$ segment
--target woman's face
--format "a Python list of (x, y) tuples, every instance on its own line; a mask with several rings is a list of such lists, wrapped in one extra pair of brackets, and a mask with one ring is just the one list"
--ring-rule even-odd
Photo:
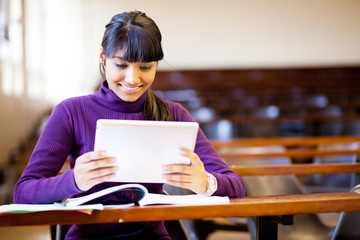
[(100, 59), (103, 62), (105, 67), (105, 75), (110, 89), (120, 98), (124, 101), (131, 102), (135, 101), (149, 89), (153, 82), (155, 77), (157, 66), (157, 61), (144, 63), (136, 62), (132, 62), (132, 63), (124, 61), (122, 57), (123, 55), (121, 50), (112, 57), (105, 59), (104, 55), (101, 52)]

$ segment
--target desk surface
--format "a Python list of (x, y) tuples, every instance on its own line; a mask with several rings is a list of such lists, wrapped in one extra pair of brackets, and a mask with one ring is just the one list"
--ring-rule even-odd
[(190, 219), (221, 217), (271, 216), (288, 215), (311, 213), (353, 211), (360, 211), (360, 194), (352, 192), (344, 193), (329, 193), (294, 195), (274, 196), (266, 196), (248, 197), (241, 199), (231, 199), (231, 204), (219, 205), (187, 206), (164, 205), (115, 209), (96, 210), (90, 215), (75, 211), (57, 211), (26, 213), (17, 213), (4, 215), (0, 215), (0, 226), (40, 225), (71, 224), (84, 224), (97, 223), (120, 222), (153, 221), (163, 220)]

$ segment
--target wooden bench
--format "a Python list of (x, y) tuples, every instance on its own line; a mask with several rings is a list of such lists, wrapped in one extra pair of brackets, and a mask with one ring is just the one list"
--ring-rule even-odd
[(237, 153), (233, 151), (230, 153), (220, 152), (220, 154), (223, 158), (230, 159), (248, 157), (277, 157), (281, 156), (296, 157), (323, 156), (328, 155), (360, 154), (360, 149), (349, 149), (345, 148), (341, 149), (318, 149), (317, 147), (321, 145), (350, 144), (360, 142), (360, 137), (346, 136), (340, 136), (318, 137), (306, 136), (304, 137), (289, 137), (267, 138), (234, 139), (227, 141), (211, 140), (211, 142), (217, 150), (226, 148), (233, 149), (240, 147), (257, 147), (278, 146), (282, 146), (286, 149), (281, 152), (273, 152), (249, 153), (243, 153), (241, 152)]
[(290, 137), (268, 138), (260, 138), (238, 139), (234, 139), (227, 141), (212, 140), (211, 142), (215, 148), (226, 147), (250, 146), (263, 146), (280, 145), (288, 147), (305, 146), (316, 146), (320, 144), (344, 144), (356, 142), (360, 142), (360, 137), (350, 136), (328, 136), (320, 137), (306, 136), (304, 137)]
[(336, 163), (306, 164), (278, 165), (261, 165), (247, 166), (231, 165), (231, 160), (236, 159), (246, 159), (258, 157), (268, 158), (275, 157), (307, 157), (320, 156), (343, 155), (355, 154), (359, 156), (360, 149), (317, 149), (317, 146), (321, 145), (342, 144), (348, 144), (360, 142), (360, 137), (344, 136), (338, 137), (292, 137), (274, 138), (240, 139), (236, 139), (229, 141), (212, 141), (213, 146), (217, 149), (226, 148), (248, 147), (267, 146), (282, 146), (286, 148), (286, 150), (281, 152), (239, 152), (219, 153), (222, 158), (227, 160), (228, 163), (235, 172), (240, 176), (259, 175), (294, 175), (323, 174), (354, 173), (360, 173), (360, 163)]
[(335, 164), (303, 164), (281, 165), (263, 165), (241, 166), (236, 166), (234, 165), (230, 166), (233, 171), (240, 176), (253, 176), (276, 175), (299, 175), (322, 174), (327, 174), (350, 173), (360, 173), (360, 163), (350, 163), (338, 164), (334, 163)]
[[(279, 175), (298, 175), (321, 174), (360, 173), (360, 163), (339, 163), (303, 164), (269, 165), (251, 165), (251, 158), (268, 158), (269, 160), (274, 157), (290, 157), (319, 156), (345, 154), (359, 154), (359, 149), (351, 150), (345, 149), (337, 151), (321, 151), (316, 149), (319, 144), (349, 144), (360, 141), (358, 137), (293, 137), (289, 138), (257, 139), (238, 139), (230, 141), (211, 141), (216, 149), (227, 148), (235, 148), (239, 147), (244, 148), (248, 147), (269, 146), (279, 146), (291, 148), (279, 153), (269, 152), (253, 153), (249, 152), (237, 153), (220, 153), (220, 156), (226, 159), (233, 171), (244, 178), (250, 176), (265, 176), (265, 178), (256, 179), (252, 178), (248, 179), (251, 187), (258, 189), (271, 188), (271, 184), (276, 184), (277, 181), (282, 181), (280, 191), (284, 191), (286, 187), (294, 189), (294, 184), (296, 180), (294, 176), (287, 178)], [(272, 218), (263, 223), (263, 218), (258, 224), (263, 224), (262, 227), (266, 228), (278, 220), (276, 218)], [(304, 191), (299, 188), (298, 198), (304, 198)], [(280, 223), (289, 224), (289, 217), (281, 220)], [(277, 231), (277, 226), (275, 225), (268, 231)], [(250, 194), (262, 194), (262, 189), (260, 192), (256, 190)], [(236, 160), (239, 165), (231, 165), (232, 160)], [(241, 159), (247, 162), (246, 165), (241, 165)], [(261, 185), (264, 181), (268, 182), (266, 186)], [(271, 178), (272, 175), (278, 175), (276, 179)], [(268, 191), (265, 191), (264, 194), (272, 194)], [(311, 149), (301, 149), (305, 147)], [(262, 162), (266, 164), (266, 160)], [(278, 189), (275, 185), (274, 189)]]

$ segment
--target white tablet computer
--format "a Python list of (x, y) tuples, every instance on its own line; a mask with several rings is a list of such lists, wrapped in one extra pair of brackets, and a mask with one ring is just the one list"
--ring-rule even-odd
[(117, 120), (99, 119), (97, 123), (94, 147), (95, 152), (101, 150), (106, 151), (108, 156), (112, 156), (116, 158), (119, 169), (115, 177), (108, 181), (115, 182), (164, 183), (165, 179), (162, 178), (162, 166), (169, 164), (190, 164), (190, 160), (180, 154), (182, 149), (194, 150), (199, 125), (195, 122), (152, 121), (128, 120)]

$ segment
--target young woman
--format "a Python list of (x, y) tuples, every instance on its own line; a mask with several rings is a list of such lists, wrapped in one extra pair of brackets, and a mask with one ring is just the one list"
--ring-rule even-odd
[[(55, 107), (42, 133), (26, 168), (16, 186), (14, 192), (15, 203), (52, 203), (73, 196), (84, 195), (122, 183), (107, 182), (114, 175), (117, 167), (104, 167), (114, 162), (114, 158), (108, 157), (104, 151), (93, 152), (96, 123), (98, 119), (156, 120), (169, 121), (194, 121), (186, 109), (179, 104), (162, 100), (153, 94), (150, 88), (154, 80), (158, 62), (163, 58), (160, 32), (154, 21), (141, 12), (135, 11), (115, 15), (106, 26), (100, 54), (100, 70), (104, 78), (99, 90), (95, 94), (67, 99)], [(164, 166), (164, 170), (175, 173), (163, 175), (168, 184), (189, 189), (196, 193), (224, 196), (241, 197), (245, 195), (245, 188), (242, 179), (233, 172), (229, 168), (220, 158), (201, 130), (199, 130), (194, 153), (186, 150), (182, 154), (190, 159), (191, 166), (177, 165)], [(170, 239), (163, 222), (141, 222), (82, 225), (73, 225), (67, 235), (67, 239)], [(128, 202), (129, 196), (124, 193), (114, 193), (102, 198), (101, 202)], [(161, 193), (163, 184), (144, 184), (152, 193)], [(57, 174), (68, 157), (71, 169), (60, 175)]]

